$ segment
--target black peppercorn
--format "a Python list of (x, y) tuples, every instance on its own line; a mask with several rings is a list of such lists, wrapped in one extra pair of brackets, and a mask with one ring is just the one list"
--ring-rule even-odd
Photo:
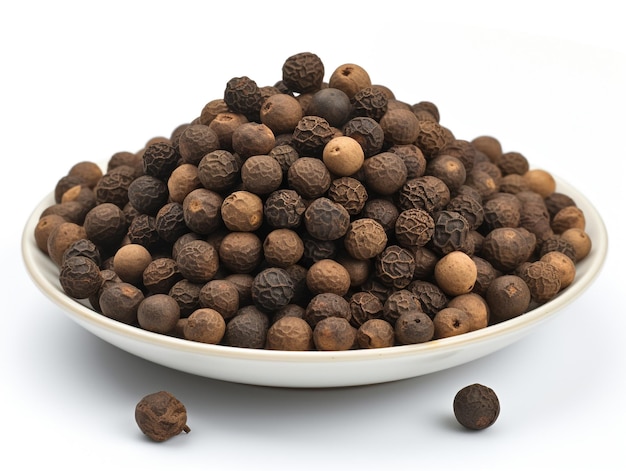
[(294, 293), (294, 285), (292, 280), (288, 273), (283, 268), (273, 267), (261, 271), (255, 277), (252, 286), (252, 299), (255, 305), (264, 310), (269, 311), (274, 311), (290, 303)]

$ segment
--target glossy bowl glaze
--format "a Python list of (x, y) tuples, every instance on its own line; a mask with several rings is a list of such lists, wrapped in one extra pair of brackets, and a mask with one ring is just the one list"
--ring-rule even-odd
[(574, 282), (551, 301), (516, 318), (476, 331), (454, 337), (414, 345), (335, 352), (295, 352), (248, 349), (198, 343), (154, 333), (115, 321), (96, 312), (84, 304), (65, 295), (58, 282), (58, 267), (36, 247), (34, 230), (42, 211), (55, 201), (51, 193), (33, 211), (24, 229), (22, 241), (23, 258), (28, 272), (37, 287), (74, 321), (101, 339), (129, 353), (164, 366), (197, 375), (232, 382), (279, 387), (314, 388), (351, 386), (394, 381), (423, 375), (460, 365), (493, 353), (515, 342), (561, 311), (589, 287), (600, 271), (606, 257), (608, 246), (607, 232), (601, 216), (589, 201), (571, 185), (557, 179), (557, 190), (570, 196), (584, 212), (586, 220), (586, 230), (593, 242), (591, 253), (577, 265), (577, 273)]

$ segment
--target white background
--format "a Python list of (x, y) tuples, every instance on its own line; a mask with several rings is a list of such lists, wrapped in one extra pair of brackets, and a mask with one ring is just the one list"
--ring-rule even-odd
[[(0, 446), (2, 459), (12, 469), (30, 469), (43, 463), (70, 469), (393, 469), (624, 469), (626, 373), (624, 362), (626, 325), (623, 300), (624, 226), (626, 39), (617, 1), (439, 2), (385, 2), (222, 2), (101, 2), (4, 2), (0, 8), (0, 109), (2, 205), (1, 330), (2, 365)], [(304, 51), (316, 52), (326, 64), (327, 76), (342, 63), (354, 62), (367, 69), (374, 83), (389, 85), (399, 99), (409, 102), (432, 101), (440, 107), (441, 121), (463, 140), (487, 133), (498, 138), (505, 149), (523, 152), (535, 167), (543, 167), (574, 185), (595, 204), (608, 226), (610, 245), (606, 266), (592, 287), (559, 315), (521, 341), (493, 355), (450, 370), (390, 384), (327, 390), (288, 390), (230, 384), (169, 370), (129, 355), (101, 341), (77, 326), (39, 292), (25, 273), (19, 249), (22, 228), (31, 211), (73, 164), (82, 160), (103, 161), (119, 150), (139, 150), (150, 137), (169, 134), (175, 127), (196, 117), (206, 102), (221, 95), (228, 79), (246, 74), (264, 86), (280, 80), (282, 63), (289, 55)], [(148, 441), (134, 424), (134, 406), (143, 395), (162, 389), (172, 392), (187, 406), (191, 433), (160, 444)], [(451, 405), (455, 392), (474, 381), (491, 386), (500, 397), (503, 412), (494, 426), (479, 433), (465, 432), (454, 420)]]

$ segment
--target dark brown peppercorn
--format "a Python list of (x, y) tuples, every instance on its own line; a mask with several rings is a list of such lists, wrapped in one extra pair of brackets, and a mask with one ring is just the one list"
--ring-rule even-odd
[(287, 94), (279, 93), (269, 97), (264, 101), (260, 111), (260, 118), (261, 122), (270, 128), (275, 135), (287, 133), (292, 133), (298, 123), (303, 116), (303, 111), (297, 99)]
[(254, 155), (266, 155), (275, 146), (275, 137), (270, 128), (263, 124), (255, 122), (248, 122), (242, 124), (235, 129), (232, 134), (232, 148), (238, 155), (244, 159)]
[(454, 193), (465, 183), (466, 177), (466, 169), (462, 162), (456, 157), (444, 154), (441, 154), (436, 156), (429, 161), (426, 169), (426, 173), (438, 178), (443, 181), (452, 193)]
[(69, 258), (75, 256), (82, 256), (91, 259), (99, 267), (101, 263), (101, 258), (100, 251), (96, 245), (89, 239), (79, 239), (70, 244), (63, 254), (62, 259), (62, 264)]
[(329, 293), (334, 293), (342, 296), (346, 294), (350, 287), (350, 276), (347, 270), (341, 264), (334, 260), (330, 259), (322, 259), (312, 264), (307, 272), (306, 279), (306, 283), (309, 290), (312, 294)]
[(382, 150), (384, 143), (384, 132), (379, 123), (372, 118), (366, 117), (355, 117), (345, 123), (342, 129), (343, 135), (351, 138), (359, 143), (366, 158), (377, 154)]
[(173, 286), (176, 283), (183, 278), (174, 259), (167, 257), (159, 257), (151, 261), (142, 273), (143, 284), (149, 294), (157, 294), (155, 293), (167, 294)]
[(342, 206), (325, 197), (320, 197), (309, 204), (304, 214), (304, 223), (307, 230), (310, 235), (320, 240), (327, 241), (337, 240), (346, 234), (350, 223), (350, 216), (346, 209)]
[(184, 245), (177, 254), (176, 260), (179, 270), (183, 277), (192, 282), (199, 283), (205, 283), (211, 280), (217, 272), (219, 265), (218, 253), (211, 244), (202, 240), (193, 240)]
[(338, 251), (338, 246), (336, 242), (332, 240), (326, 241), (317, 239), (313, 237), (305, 231), (302, 234), (301, 238), (304, 245), (304, 252), (300, 264), (301, 264), (307, 267), (320, 260), (325, 259), (334, 259)]
[(145, 214), (140, 214), (133, 218), (128, 229), (127, 234), (130, 243), (142, 245), (151, 251), (155, 250), (163, 241), (156, 230), (156, 218)]
[(257, 235), (251, 232), (230, 232), (222, 240), (219, 249), (220, 264), (232, 272), (242, 274), (253, 272), (262, 261), (262, 242)]
[(158, 142), (147, 146), (142, 156), (143, 162), (143, 170), (145, 174), (164, 180), (168, 178), (171, 173), (176, 167), (178, 163), (179, 155), (170, 143), (164, 142)]
[(58, 180), (56, 185), (54, 189), (54, 195), (55, 203), (61, 203), (63, 194), (65, 194), (67, 191), (76, 186), (80, 187), (87, 184), (85, 180), (81, 177), (76, 175), (65, 175)]
[(259, 195), (266, 195), (278, 189), (283, 181), (283, 175), (282, 170), (278, 161), (268, 155), (254, 155), (245, 160), (241, 168), (241, 177), (244, 189), (252, 193)]
[(446, 207), (447, 210), (456, 212), (461, 214), (465, 219), (468, 222), (470, 230), (476, 230), (483, 224), (484, 218), (484, 211), (482, 203), (474, 197), (468, 194), (459, 194), (452, 198)]
[(171, 202), (162, 206), (157, 213), (155, 219), (155, 227), (157, 232), (162, 239), (171, 244), (172, 244), (185, 233), (190, 232), (190, 228), (185, 224), (183, 205), (175, 202)]
[(277, 142), (274, 148), (270, 151), (268, 155), (275, 159), (280, 165), (285, 179), (287, 177), (287, 173), (292, 164), (300, 157), (297, 152), (291, 145), (285, 144), (279, 145)]
[(61, 222), (52, 228), (47, 238), (46, 245), (47, 253), (56, 265), (60, 266), (62, 263), (64, 253), (73, 243), (79, 240), (87, 238), (86, 232), (83, 226), (70, 222)]
[(499, 416), (500, 410), (500, 405), (498, 397), (492, 389), (480, 384), (472, 384), (461, 389), (455, 396), (453, 403), (453, 408), (454, 414), (458, 422), (463, 426), (469, 429), (476, 430), (481, 430), (493, 425)]
[(368, 197), (367, 191), (364, 185), (353, 177), (340, 177), (332, 181), (328, 191), (328, 197), (333, 201), (343, 206), (351, 216), (355, 216), (359, 214), (364, 207)]
[(289, 187), (297, 192), (304, 198), (310, 199), (317, 198), (326, 193), (331, 183), (331, 177), (330, 173), (324, 164), (320, 159), (309, 157), (301, 157), (294, 162), (288, 171), (287, 175)]
[(371, 218), (380, 224), (387, 233), (391, 233), (395, 230), (395, 226), (399, 212), (398, 208), (391, 200), (380, 198), (375, 198), (367, 201), (361, 215), (362, 218)]
[(569, 206), (576, 206), (575, 201), (569, 196), (559, 192), (554, 192), (544, 199), (546, 207), (551, 217), (553, 217), (562, 209)]
[(425, 247), (417, 247), (412, 250), (416, 265), (414, 273), (414, 279), (427, 279), (434, 274), (434, 268), (440, 257), (435, 252)]
[(193, 312), (200, 307), (199, 302), (199, 293), (203, 285), (199, 283), (193, 283), (186, 279), (182, 279), (174, 284), (168, 293), (179, 305), (180, 313), (181, 318), (187, 318)]
[(294, 294), (294, 285), (292, 280), (288, 273), (283, 268), (273, 267), (261, 271), (255, 277), (251, 288), (252, 298), (255, 305), (265, 311), (274, 311), (290, 303)]
[(521, 220), (521, 215), (522, 205), (519, 199), (512, 194), (504, 193), (498, 193), (488, 198), (483, 204), (484, 222), (484, 228), (487, 232), (496, 228), (507, 227), (519, 227)]
[(303, 52), (291, 56), (287, 58), (282, 67), (282, 81), (287, 88), (297, 93), (302, 93), (313, 92), (321, 88), (325, 70), (322, 61), (316, 54), (308, 52)]
[(228, 81), (224, 93), (224, 101), (231, 111), (245, 115), (250, 121), (258, 121), (263, 98), (260, 90), (255, 81), (246, 76), (232, 78)]
[(94, 189), (95, 196), (98, 204), (105, 203), (111, 203), (116, 205), (121, 208), (128, 203), (128, 188), (134, 179), (136, 175), (125, 172), (112, 170), (112, 171), (105, 173), (96, 185)]
[(308, 103), (305, 114), (309, 116), (317, 116), (323, 118), (333, 127), (339, 128), (348, 120), (351, 110), (350, 98), (341, 90), (334, 88), (328, 87), (314, 92)]
[(141, 431), (151, 439), (158, 442), (162, 442), (183, 432), (189, 433), (190, 429), (187, 425), (187, 414), (184, 405), (170, 393), (163, 391), (145, 396), (136, 406), (135, 413), (135, 420)]
[(378, 122), (387, 111), (388, 99), (384, 91), (379, 88), (373, 87), (365, 87), (356, 92), (351, 101), (352, 106), (351, 115), (354, 117), (368, 117)]
[(216, 192), (203, 188), (198, 188), (189, 193), (182, 202), (183, 214), (183, 218), (185, 223), (190, 230), (198, 234), (204, 235), (208, 235), (214, 232), (222, 226), (221, 209), (223, 202), (222, 196)]
[(423, 312), (419, 298), (414, 293), (407, 289), (401, 289), (391, 293), (384, 302), (383, 309), (383, 318), (392, 324), (395, 324), (397, 320), (402, 314), (417, 311)]
[(239, 313), (227, 323), (224, 338), (224, 343), (229, 346), (243, 348), (263, 348), (266, 343), (267, 333), (269, 326), (269, 321), (268, 316), (254, 306), (247, 306), (238, 312)]
[(128, 187), (128, 195), (129, 203), (140, 213), (146, 214), (154, 216), (163, 205), (167, 202), (169, 194), (167, 184), (158, 178), (148, 175), (142, 175), (134, 180)]
[(529, 170), (529, 163), (525, 156), (518, 152), (507, 152), (502, 154), (499, 160), (498, 165), (503, 175), (508, 175), (512, 174), (523, 175)]
[(463, 216), (459, 212), (443, 210), (436, 213), (433, 218), (435, 225), (434, 232), (432, 238), (432, 244), (435, 249), (444, 255), (454, 251), (472, 252), (468, 248), (467, 242), (469, 231), (469, 225)]
[(377, 193), (383, 195), (390, 195), (402, 188), (407, 179), (407, 169), (401, 157), (396, 154), (389, 152), (384, 152), (375, 155), (365, 160), (363, 167), (365, 179), (368, 188)]
[(322, 320), (329, 317), (340, 317), (350, 321), (351, 312), (349, 302), (340, 295), (333, 293), (321, 293), (314, 296), (307, 305), (305, 310), (304, 319), (308, 322), (310, 326), (314, 328), (317, 323)]
[(501, 274), (485, 259), (472, 254), (471, 257), (475, 264), (477, 269), (477, 275), (476, 282), (472, 291), (482, 296), (484, 296), (488, 287), (495, 278)]
[(453, 142), (454, 138), (448, 130), (437, 122), (429, 120), (418, 121), (417, 137), (411, 142), (415, 142), (417, 146), (421, 149), (427, 159), (432, 158), (441, 153), (442, 150), (452, 142)]
[(438, 312), (446, 306), (449, 300), (445, 294), (436, 284), (422, 280), (413, 280), (407, 288), (418, 297), (423, 310), (426, 313), (432, 318)]
[(126, 234), (127, 230), (127, 224), (125, 215), (120, 207), (112, 203), (103, 203), (96, 206), (87, 213), (83, 226), (88, 238), (94, 243), (99, 246), (112, 247), (118, 245)]
[(304, 116), (298, 123), (293, 133), (293, 139), (292, 144), (301, 156), (309, 156), (321, 158), (325, 146), (335, 135), (335, 131), (329, 123), (323, 118), (316, 116)]
[(399, 155), (402, 159), (407, 169), (407, 178), (411, 179), (423, 176), (426, 172), (427, 162), (421, 150), (415, 144), (408, 144), (406, 145), (396, 145), (392, 146), (387, 150), (390, 152)]
[(432, 320), (426, 313), (419, 311), (411, 311), (402, 313), (395, 322), (394, 329), (396, 342), (401, 345), (405, 345), (423, 343), (432, 340), (434, 336), (434, 325)]
[(117, 321), (127, 324), (134, 324), (137, 320), (137, 312), (139, 304), (143, 301), (144, 295), (140, 289), (130, 283), (122, 282), (104, 284), (99, 300), (99, 304), (102, 314)]
[(416, 140), (419, 134), (419, 121), (413, 112), (409, 109), (402, 108), (390, 109), (388, 108), (387, 112), (383, 115), (379, 122), (384, 132), (386, 141), (391, 145), (400, 145), (413, 144)]
[(429, 242), (434, 233), (435, 228), (435, 224), (431, 215), (423, 209), (417, 208), (412, 208), (401, 212), (396, 221), (394, 233), (399, 244), (406, 248), (412, 248), (424, 246)]
[(415, 261), (410, 251), (397, 245), (390, 245), (384, 249), (382, 253), (377, 256), (375, 260), (375, 269), (378, 279), (386, 285), (399, 289), (405, 288), (412, 281), (415, 268)]
[(383, 314), (383, 304), (374, 294), (364, 291), (360, 291), (353, 294), (350, 298), (349, 304), (351, 313), (350, 320), (351, 324), (357, 328), (370, 319), (374, 319), (381, 318)]
[(172, 331), (180, 318), (180, 309), (178, 304), (173, 298), (166, 294), (155, 294), (146, 297), (139, 305), (137, 312), (137, 318), (139, 326), (144, 329), (153, 332), (166, 334)]
[(98, 292), (103, 282), (98, 265), (92, 259), (82, 256), (73, 256), (66, 259), (61, 266), (59, 278), (62, 289), (68, 296), (78, 299), (86, 299)]
[(218, 149), (220, 145), (219, 138), (216, 132), (207, 125), (203, 124), (193, 124), (186, 127), (178, 139), (178, 151), (183, 162), (198, 165), (205, 155)]
[(226, 150), (217, 150), (208, 153), (203, 157), (198, 165), (198, 177), (203, 187), (219, 193), (224, 192), (234, 187), (239, 180), (240, 164), (238, 159), (230, 152)]
[(264, 205), (264, 216), (266, 221), (271, 227), (278, 228), (295, 228), (299, 226), (303, 215), (306, 209), (306, 205), (300, 195), (295, 190), (281, 189), (270, 194), (266, 199)]
[(398, 202), (401, 209), (420, 208), (425, 210), (430, 213), (438, 211), (446, 207), (451, 198), (450, 190), (444, 182), (436, 177), (425, 175), (423, 176), (407, 180), (400, 190), (398, 196)]
[(531, 298), (531, 294), (528, 286), (523, 279), (515, 275), (503, 275), (494, 279), (487, 289), (485, 296), (490, 312), (496, 321), (504, 321), (518, 316), (526, 312), (530, 304)]
[(534, 247), (529, 247), (528, 241), (521, 230), (514, 228), (497, 228), (487, 234), (484, 239), (481, 256), (490, 263), (497, 269), (505, 273), (512, 271), (522, 263), (528, 259)]

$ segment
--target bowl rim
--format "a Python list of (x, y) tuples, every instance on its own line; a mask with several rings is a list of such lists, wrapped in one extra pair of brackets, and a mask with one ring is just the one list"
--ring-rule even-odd
[(72, 319), (142, 343), (208, 357), (215, 356), (252, 361), (273, 362), (331, 362), (370, 361), (378, 359), (442, 353), (468, 347), (485, 341), (503, 338), (508, 335), (517, 335), (544, 321), (573, 301), (587, 289), (600, 273), (608, 252), (608, 233), (600, 214), (588, 199), (569, 184), (553, 175), (557, 183), (557, 190), (571, 196), (584, 213), (592, 243), (591, 253), (577, 264), (576, 276), (573, 283), (551, 300), (517, 317), (461, 335), (416, 344), (370, 349), (358, 349), (343, 351), (291, 351), (242, 348), (196, 342), (152, 332), (108, 318), (87, 306), (84, 300), (76, 300), (66, 295), (61, 288), (46, 277), (46, 271), (59, 270), (52, 260), (38, 248), (34, 238), (34, 229), (43, 210), (55, 201), (52, 191), (34, 208), (26, 223), (22, 235), (21, 245), (22, 257), (29, 275), (39, 290), (62, 309)]

